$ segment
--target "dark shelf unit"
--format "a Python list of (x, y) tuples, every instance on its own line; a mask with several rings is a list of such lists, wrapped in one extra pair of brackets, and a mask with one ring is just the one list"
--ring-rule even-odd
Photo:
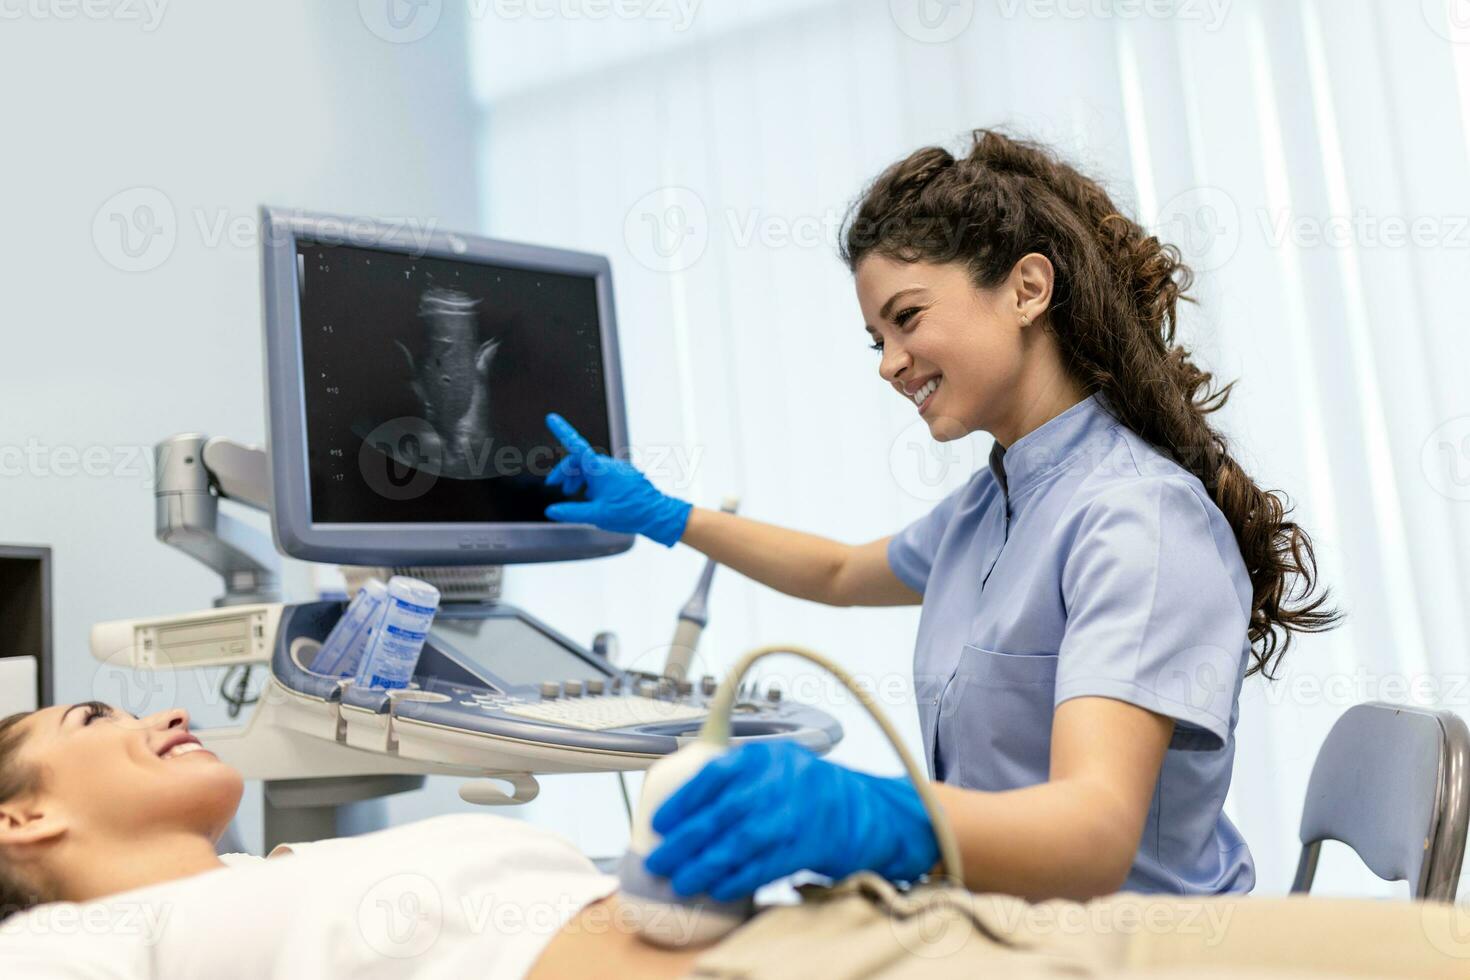
[(0, 622), (3, 626), (4, 645), (0, 647), (0, 658), (31, 655), (37, 659), (37, 704), (42, 707), (54, 704), (54, 684), (52, 608), (52, 552), (48, 546), (0, 545)]

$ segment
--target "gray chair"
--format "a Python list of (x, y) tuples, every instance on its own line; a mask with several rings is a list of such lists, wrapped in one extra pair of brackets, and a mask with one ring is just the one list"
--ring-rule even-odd
[(1312, 884), (1322, 841), (1335, 840), (1349, 845), (1375, 874), (1388, 881), (1407, 880), (1416, 899), (1454, 901), (1470, 822), (1470, 729), (1456, 713), (1368, 702), (1351, 708), (1334, 724), (1319, 753), (1310, 778), (1300, 831), (1303, 847), (1292, 892), (1307, 892)]

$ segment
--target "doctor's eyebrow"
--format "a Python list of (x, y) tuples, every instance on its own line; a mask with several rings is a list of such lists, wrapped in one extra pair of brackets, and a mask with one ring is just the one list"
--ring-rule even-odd
[(919, 286), (915, 286), (900, 290), (892, 295), (881, 308), (879, 312), (880, 319), (885, 320), (890, 319), (891, 314), (895, 305), (900, 299), (909, 294), (923, 291), (925, 287)]

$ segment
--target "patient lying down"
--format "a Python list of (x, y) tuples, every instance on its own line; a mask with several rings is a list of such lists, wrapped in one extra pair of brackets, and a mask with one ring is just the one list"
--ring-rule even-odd
[(1462, 976), (1470, 946), (1451, 906), (1257, 899), (1166, 899), (1120, 896), (1084, 906), (950, 892), (939, 902), (898, 894), (879, 879), (854, 880), (799, 907), (765, 912), (709, 951), (664, 951), (642, 943), (616, 893), (617, 884), (557, 835), (508, 818), (471, 814), (440, 817), (366, 835), (278, 848), (266, 859), (215, 853), (242, 795), (241, 775), (196, 744), (182, 708), (140, 718), (90, 702), (0, 720), (0, 956), (6, 976), (143, 978), (372, 977), (748, 977), (969, 976), (986, 967), (1005, 976), (1132, 976), (1134, 968), (1215, 967), (1224, 976), (1315, 975)]
[(439, 817), (369, 835), (279, 848), (267, 860), (216, 855), (216, 843), (235, 814), (244, 788), (240, 774), (197, 744), (182, 708), (138, 718), (96, 702), (50, 708), (0, 721), (0, 914), (39, 904), (0, 923), (0, 961), (9, 966), (23, 955), (36, 960), (8, 976), (228, 977), (539, 977), (538, 957), (565, 974), (676, 977), (686, 972), (694, 954), (659, 951), (639, 941), (620, 912), (615, 883), (559, 836), (507, 818), (473, 814)]

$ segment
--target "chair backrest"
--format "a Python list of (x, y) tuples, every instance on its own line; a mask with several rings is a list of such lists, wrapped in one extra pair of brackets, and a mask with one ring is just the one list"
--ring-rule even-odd
[(1322, 840), (1337, 840), (1350, 846), (1373, 872), (1386, 880), (1408, 880), (1416, 899), (1454, 900), (1470, 817), (1470, 728), (1453, 712), (1369, 702), (1352, 707), (1335, 723), (1320, 751), (1310, 777), (1300, 830), (1303, 848), (1293, 892), (1309, 890)]

